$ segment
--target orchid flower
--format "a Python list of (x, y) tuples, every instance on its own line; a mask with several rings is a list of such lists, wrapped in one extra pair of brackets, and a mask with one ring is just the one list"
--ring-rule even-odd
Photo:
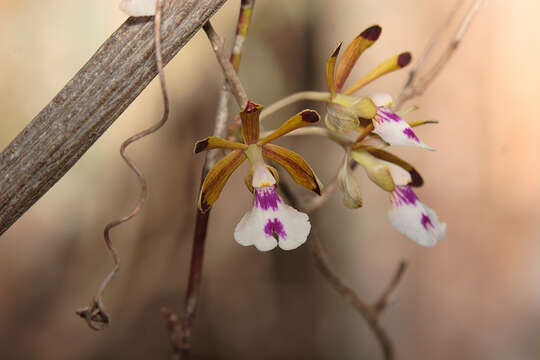
[(245, 214), (236, 227), (233, 238), (240, 244), (246, 246), (254, 245), (259, 251), (269, 251), (277, 246), (285, 250), (293, 250), (305, 242), (310, 231), (311, 226), (307, 215), (285, 204), (276, 191), (277, 172), (265, 163), (265, 158), (280, 164), (292, 177), (296, 183), (320, 195), (322, 186), (311, 168), (299, 154), (270, 142), (296, 129), (315, 123), (319, 120), (319, 115), (314, 110), (304, 110), (289, 119), (273, 132), (259, 140), (259, 116), (263, 107), (250, 101), (240, 114), (244, 143), (231, 141), (212, 136), (196, 142), (194, 153), (217, 148), (233, 150), (220, 160), (208, 173), (202, 185), (198, 203), (199, 210), (206, 212), (218, 198), (225, 184), (231, 175), (246, 158), (252, 166), (246, 177), (246, 185), (254, 194), (252, 209)]
[[(369, 178), (381, 188), (389, 193), (391, 207), (388, 213), (389, 220), (396, 230), (423, 246), (432, 246), (444, 238), (446, 230), (446, 224), (439, 221), (435, 212), (420, 201), (412, 189), (423, 185), (423, 179), (414, 167), (407, 162), (383, 149), (366, 145), (350, 151), (347, 155), (338, 179), (342, 183), (356, 181), (350, 170), (349, 156), (364, 168)], [(340, 187), (344, 193), (344, 205), (351, 204), (351, 197), (359, 197), (359, 192), (351, 192), (349, 188)], [(347, 169), (349, 179), (344, 179), (343, 168)]]
[(372, 81), (383, 75), (408, 65), (411, 60), (411, 53), (405, 52), (394, 56), (383, 62), (353, 85), (342, 92), (342, 88), (359, 56), (379, 38), (381, 31), (380, 26), (374, 25), (365, 30), (352, 41), (345, 51), (339, 63), (336, 61), (342, 44), (337, 47), (328, 60), (326, 70), (327, 80), (330, 93), (325, 121), (328, 128), (333, 131), (344, 132), (356, 131), (360, 133), (358, 139), (350, 146), (346, 147), (346, 155), (338, 177), (338, 186), (344, 195), (343, 203), (348, 207), (355, 208), (362, 206), (360, 187), (352, 172), (350, 165), (351, 158), (362, 166), (371, 180), (384, 190), (390, 193), (391, 208), (388, 214), (391, 223), (398, 231), (424, 246), (433, 246), (445, 236), (446, 224), (440, 222), (435, 212), (421, 202), (411, 188), (423, 185), (423, 179), (412, 165), (385, 150), (387, 146), (415, 146), (430, 150), (435, 150), (422, 142), (414, 132), (411, 127), (428, 123), (429, 121), (408, 123), (399, 115), (391, 110), (392, 100), (391, 96), (386, 94), (375, 94), (361, 98), (356, 98), (351, 95)]
[(391, 110), (392, 101), (390, 96), (385, 94), (378, 94), (361, 98), (356, 98), (351, 95), (369, 83), (383, 75), (402, 68), (408, 65), (412, 58), (410, 52), (404, 52), (387, 59), (346, 90), (342, 91), (343, 86), (360, 55), (378, 40), (382, 30), (380, 26), (374, 25), (365, 30), (350, 43), (339, 62), (336, 61), (342, 44), (336, 48), (327, 61), (326, 72), (328, 87), (330, 91), (325, 122), (328, 128), (334, 131), (343, 132), (359, 131), (360, 133), (371, 131), (390, 145), (399, 146), (419, 146), (432, 150), (434, 150), (420, 141), (409, 124)]

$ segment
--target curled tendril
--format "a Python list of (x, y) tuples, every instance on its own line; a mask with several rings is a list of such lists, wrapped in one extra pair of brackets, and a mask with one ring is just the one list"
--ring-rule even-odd
[(163, 0), (158, 0), (156, 4), (156, 12), (154, 18), (154, 28), (155, 56), (161, 88), (164, 107), (162, 118), (158, 123), (132, 136), (123, 142), (120, 148), (120, 154), (126, 163), (138, 178), (141, 188), (141, 190), (138, 203), (129, 214), (123, 217), (112, 221), (105, 226), (104, 231), (104, 238), (107, 249), (112, 258), (114, 265), (113, 269), (102, 282), (95, 296), (89, 306), (76, 311), (77, 315), (86, 320), (87, 324), (91, 329), (99, 331), (105, 329), (111, 322), (109, 314), (105, 311), (102, 300), (105, 290), (120, 268), (120, 259), (118, 254), (112, 245), (110, 234), (110, 230), (119, 225), (128, 221), (139, 213), (147, 197), (147, 183), (141, 171), (137, 168), (132, 160), (127, 156), (125, 152), (128, 146), (144, 137), (153, 133), (160, 129), (166, 122), (168, 118), (170, 110), (169, 101), (163, 69), (163, 63), (161, 51), (161, 26), (162, 8)]
[(104, 309), (101, 299), (94, 298), (89, 306), (78, 310), (76, 312), (77, 315), (86, 320), (88, 326), (92, 329), (98, 331), (104, 330), (108, 326), (110, 322), (110, 317), (108, 313)]

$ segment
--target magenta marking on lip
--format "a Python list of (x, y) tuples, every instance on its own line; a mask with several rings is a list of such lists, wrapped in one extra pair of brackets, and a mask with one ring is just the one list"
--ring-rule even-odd
[(266, 186), (259, 188), (255, 188), (254, 207), (259, 207), (263, 210), (267, 210), (271, 208), (274, 212), (278, 210), (278, 203), (281, 203), (282, 201), (278, 194), (276, 192), (274, 186)]
[(404, 205), (415, 205), (418, 200), (418, 198), (409, 186), (396, 186), (392, 194), (392, 199), (397, 206)]
[(269, 218), (264, 228), (264, 233), (269, 236), (276, 236), (282, 239), (285, 239), (287, 235), (281, 222), (278, 218), (274, 218), (273, 220)]
[(402, 121), (401, 117), (398, 115), (390, 111), (386, 111), (381, 108), (380, 107), (377, 111), (378, 119), (379, 117), (380, 121), (392, 121), (397, 122)]
[(418, 137), (415, 134), (411, 128), (410, 127), (405, 129), (404, 128), (403, 132), (408, 138), (414, 140), (416, 142), (420, 142)]
[(431, 226), (429, 227), (434, 228), (434, 226), (431, 220), (426, 213), (422, 213), (421, 223), (423, 227), (427, 230), (428, 230), (428, 226)]

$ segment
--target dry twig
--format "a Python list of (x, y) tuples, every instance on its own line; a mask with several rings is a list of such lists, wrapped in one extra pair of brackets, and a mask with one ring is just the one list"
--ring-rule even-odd
[[(331, 285), (348, 303), (352, 305), (365, 320), (376, 337), (380, 345), (386, 360), (394, 359), (394, 353), (391, 341), (385, 329), (379, 324), (379, 318), (382, 312), (386, 309), (389, 298), (398, 285), (405, 271), (407, 266), (405, 261), (401, 261), (391, 281), (374, 304), (369, 304), (362, 299), (355, 290), (348, 286), (344, 280), (334, 270), (330, 264), (327, 254), (321, 243), (312, 220), (312, 226), (308, 241), (308, 245), (316, 267)], [(293, 207), (302, 208), (297, 198), (292, 192), (286, 183), (280, 181), (280, 188), (283, 195)], [(309, 212), (316, 207), (311, 208), (302, 210)]]
[(361, 314), (368, 324), (370, 329), (375, 335), (381, 347), (385, 359), (389, 360), (394, 358), (394, 352), (391, 340), (387, 332), (379, 323), (379, 318), (382, 312), (386, 309), (390, 295), (392, 294), (401, 280), (407, 266), (406, 262), (402, 260), (398, 266), (391, 281), (378, 299), (373, 304), (369, 304), (362, 300), (355, 290), (348, 286), (344, 281), (332, 268), (327, 257), (326, 251), (324, 250), (316, 232), (312, 229), (309, 239), (309, 246), (317, 268), (323, 274), (330, 284), (339, 294)]
[(244, 108), (247, 103), (248, 99), (247, 95), (242, 85), (237, 73), (230, 60), (225, 53), (224, 44), (224, 40), (218, 35), (209, 21), (202, 26), (203, 27), (207, 35), (225, 77), (230, 86), (231, 91), (240, 107), (240, 108)]
[(426, 47), (422, 56), (415, 66), (411, 70), (407, 81), (404, 86), (395, 103), (394, 109), (400, 109), (405, 102), (415, 97), (422, 95), (446, 65), (459, 46), (474, 17), (482, 4), (483, 0), (475, 0), (463, 18), (456, 32), (444, 51), (439, 57), (433, 66), (428, 69), (424, 69), (427, 60), (442, 34), (448, 27), (463, 0), (458, 0), (454, 9), (450, 14), (442, 28), (434, 35)]
[(110, 317), (104, 308), (102, 300), (105, 290), (120, 268), (120, 259), (118, 254), (112, 245), (112, 241), (110, 237), (110, 230), (115, 227), (123, 223), (128, 221), (139, 213), (147, 197), (147, 184), (143, 174), (136, 166), (132, 160), (126, 155), (125, 151), (129, 145), (155, 132), (165, 125), (169, 117), (170, 107), (164, 72), (161, 45), (161, 24), (163, 0), (156, 1), (156, 12), (154, 18), (154, 31), (155, 57), (161, 88), (164, 107), (162, 116), (159, 122), (148, 128), (132, 136), (123, 142), (120, 148), (120, 153), (125, 162), (135, 174), (141, 186), (141, 192), (137, 204), (129, 214), (121, 218), (112, 221), (105, 226), (104, 233), (104, 237), (107, 248), (113, 260), (114, 265), (113, 269), (103, 281), (89, 306), (77, 311), (77, 314), (86, 320), (89, 327), (95, 330), (103, 330), (106, 326), (110, 324)]

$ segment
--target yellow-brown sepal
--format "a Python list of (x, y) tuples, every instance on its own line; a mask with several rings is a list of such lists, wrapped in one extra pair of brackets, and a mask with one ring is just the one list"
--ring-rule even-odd
[(280, 164), (291, 176), (296, 183), (320, 195), (322, 190), (322, 185), (309, 165), (300, 155), (295, 152), (277, 145), (271, 144), (266, 144), (262, 146), (262, 155), (266, 158)]
[(217, 162), (213, 168), (209, 171), (203, 183), (199, 197), (198, 206), (201, 211), (204, 212), (208, 211), (213, 204), (218, 198), (224, 186), (233, 172), (237, 169), (240, 164), (247, 158), (243, 150), (238, 149), (231, 152)]
[(373, 25), (362, 32), (349, 44), (342, 57), (338, 65), (336, 75), (336, 83), (335, 83), (337, 91), (340, 91), (343, 85), (361, 54), (375, 42), (379, 37), (382, 30), (379, 25)]

